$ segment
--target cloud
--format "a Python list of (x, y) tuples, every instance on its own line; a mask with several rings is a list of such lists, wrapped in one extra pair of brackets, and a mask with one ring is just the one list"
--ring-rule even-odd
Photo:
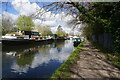
[[(74, 49), (72, 45), (73, 45), (73, 42), (71, 41), (66, 41), (65, 45), (63, 46), (60, 52), (58, 52), (57, 48), (52, 48), (48, 51), (46, 52), (49, 54), (36, 54), (32, 63), (31, 68), (33, 68), (37, 67), (41, 64), (45, 63), (48, 64), (50, 60), (56, 60), (60, 62), (61, 63), (65, 61), (66, 59), (67, 61), (67, 59), (70, 55), (70, 54)], [(40, 53), (40, 52), (39, 51), (39, 53)]]
[(41, 25), (42, 21), (43, 20), (38, 19), (34, 19), (33, 21), (35, 25)]
[[(67, 22), (73, 18), (71, 15), (67, 15), (67, 17), (64, 12), (63, 12), (56, 14), (56, 15), (50, 12), (47, 12), (43, 15), (39, 17), (42, 17), (42, 19), (38, 19), (34, 20), (35, 25), (48, 26), (50, 26), (53, 33), (55, 33), (57, 29), (58, 26), (61, 25), (63, 29), (64, 31), (65, 29), (65, 32), (69, 33), (71, 30), (71, 25), (67, 24)], [(42, 21), (43, 18), (44, 21)]]
[(4, 18), (9, 19), (12, 23), (16, 23), (18, 16), (19, 15), (15, 15), (11, 13), (9, 13), (4, 11), (2, 14), (2, 18)]
[[(60, 47), (61, 49), (61, 50), (59, 53), (57, 49), (58, 47), (55, 48), (45, 49), (44, 53), (42, 52), (40, 51), (42, 50), (37, 51), (39, 52), (35, 54), (34, 57), (34, 58), (31, 65), (29, 64), (26, 65), (21, 67), (22, 66), (20, 66), (15, 62), (13, 63), (11, 67), (12, 71), (12, 72), (21, 74), (26, 73), (28, 72), (30, 68), (36, 68), (45, 63), (46, 64), (50, 64), (48, 63), (52, 60), (55, 60), (59, 62), (59, 63), (63, 63), (66, 59), (67, 61), (67, 59), (70, 55), (73, 50), (74, 50), (73, 43), (72, 41), (65, 41), (65, 42), (64, 46)], [(50, 45), (45, 45), (48, 46)]]
[[(35, 19), (33, 20), (35, 24), (36, 25), (47, 26), (54, 27), (54, 28), (58, 26), (59, 25), (63, 26), (64, 30), (67, 30), (67, 32), (71, 30), (69, 30), (69, 24), (68, 26), (67, 21), (71, 20), (73, 17), (70, 15), (66, 16), (64, 12), (63, 12), (56, 14), (53, 13), (49, 11), (50, 12), (47, 12), (41, 16), (40, 15), (36, 16), (40, 18), (39, 19)], [(45, 12), (45, 10), (37, 5), (36, 3), (30, 3), (30, 1), (28, 0), (14, 0), (12, 3), (14, 7), (20, 14), (20, 15), (24, 15), (29, 16), (33, 14), (35, 14), (39, 11), (38, 10), (41, 12)], [(53, 32), (55, 32), (54, 30)]]
[(51, 27), (52, 34), (53, 32), (55, 34), (57, 30), (57, 27)]
[(48, 20), (50, 21), (44, 21), (43, 20), (42, 25), (51, 26), (51, 27), (57, 25), (55, 19), (54, 21)]
[(63, 12), (55, 14), (49, 11), (50, 12), (46, 12), (46, 10), (45, 9), (40, 7), (37, 3), (30, 3), (30, 1), (28, 0), (15, 0), (11, 2), (13, 3), (12, 4), (15, 10), (16, 9), (19, 13), (18, 15), (10, 14), (12, 13), (4, 12), (4, 13), (6, 16), (7, 17), (11, 18), (13, 22), (17, 21), (18, 16), (20, 15), (24, 15), (29, 16), (35, 14), (39, 13), (37, 12), (40, 11), (40, 13), (45, 12), (47, 13), (43, 14), (42, 16), (38, 14), (37, 17), (38, 17), (37, 19), (35, 18), (34, 17), (33, 21), (36, 26), (38, 25), (43, 26), (47, 26), (51, 27), (52, 32), (55, 33), (57, 29), (57, 28), (60, 24), (64, 30), (68, 33), (71, 31), (71, 25), (67, 23), (69, 21), (74, 18), (70, 15), (65, 16), (67, 15)]
[(13, 65), (11, 67), (12, 71), (10, 72), (19, 73), (19, 75), (24, 74), (22, 73), (27, 73), (29, 69), (29, 65), (24, 66), (24, 68), (19, 66), (19, 65), (16, 64), (18, 63), (13, 63)]
[(21, 14), (19, 15), (24, 15), (29, 16), (35, 13), (36, 13), (39, 8), (39, 7), (36, 3), (32, 3), (32, 4), (28, 1), (30, 0), (14, 0), (12, 3), (12, 4), (16, 10)]

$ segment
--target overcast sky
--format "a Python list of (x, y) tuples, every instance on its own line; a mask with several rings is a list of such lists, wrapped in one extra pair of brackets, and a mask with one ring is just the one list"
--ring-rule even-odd
[[(3, 15), (4, 13), (5, 17), (6, 17), (10, 19), (11, 19), (12, 22), (16, 22), (17, 19), (19, 15), (24, 15), (29, 16), (33, 14), (36, 14), (40, 8), (42, 13), (44, 11), (46, 10), (43, 8), (42, 9), (43, 4), (50, 4), (50, 2), (39, 2), (39, 4), (31, 2), (28, 0), (14, 0), (9, 3), (5, 3), (7, 2), (2, 3), (2, 10), (0, 10), (0, 13), (1, 11)], [(71, 29), (71, 25), (67, 24), (67, 22), (73, 18), (71, 15), (65, 16), (65, 14), (66, 13), (62, 12), (56, 14), (49, 11), (49, 12), (46, 13), (42, 16), (40, 16), (40, 19), (33, 19), (34, 24), (37, 26), (37, 25), (44, 26), (50, 26), (53, 33), (55, 33), (58, 26), (59, 25), (61, 25), (66, 32), (69, 33), (70, 31), (74, 31), (72, 30)], [(74, 30), (76, 34), (79, 33), (80, 35), (80, 32), (76, 30)]]

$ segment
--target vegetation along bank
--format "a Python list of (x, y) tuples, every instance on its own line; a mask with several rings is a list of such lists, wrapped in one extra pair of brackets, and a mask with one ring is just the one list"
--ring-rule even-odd
[(82, 46), (84, 42), (85, 41), (81, 42), (71, 54), (67, 61), (62, 64), (50, 78), (51, 79), (55, 78), (56, 79), (63, 78), (70, 77), (71, 73), (70, 75), (70, 66), (74, 63), (75, 65), (75, 62), (80, 58), (78, 56), (82, 48)]

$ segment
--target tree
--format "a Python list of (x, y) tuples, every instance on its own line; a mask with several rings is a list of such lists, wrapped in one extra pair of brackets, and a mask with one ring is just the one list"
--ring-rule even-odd
[[(91, 37), (91, 35), (95, 35), (97, 38), (97, 35), (102, 34), (105, 32), (110, 33), (112, 34), (114, 46), (114, 52), (116, 53), (120, 53), (120, 17), (119, 19), (120, 15), (120, 2), (112, 3), (114, 2), (111, 2), (107, 3), (91, 3), (91, 7), (86, 13), (88, 16), (86, 16), (85, 17), (87, 18), (84, 18), (84, 22), (87, 23), (88, 26), (87, 26), (86, 30), (84, 30), (86, 34), (88, 32), (92, 34), (87, 34), (85, 35)], [(92, 18), (88, 17), (89, 16), (91, 16), (91, 17)]]
[(51, 34), (52, 34), (52, 32), (50, 28), (51, 27), (41, 26), (37, 26), (36, 28), (43, 36), (47, 36)]
[(2, 34), (4, 35), (9, 32), (11, 32), (11, 31), (13, 27), (13, 25), (11, 21), (9, 20), (11, 19), (8, 19), (3, 16), (2, 21), (2, 26), (1, 24), (2, 28)]
[(21, 30), (26, 30), (30, 31), (33, 30), (34, 24), (30, 16), (20, 15), (18, 18), (17, 23), (16, 23), (20, 31)]
[(115, 51), (118, 53), (120, 53), (120, 17), (119, 19), (120, 15), (120, 2), (108, 2), (110, 3), (104, 2), (105, 3), (101, 2), (100, 3), (96, 2), (90, 2), (92, 3), (84, 2), (86, 3), (82, 2), (74, 2), (68, 1), (70, 2), (55, 2), (45, 6), (47, 7), (47, 10), (53, 11), (58, 10), (58, 12), (62, 10), (63, 11), (67, 10), (66, 11), (66, 13), (69, 14), (74, 15), (72, 16), (76, 15), (74, 19), (70, 21), (72, 22), (69, 23), (73, 23), (75, 25), (83, 23), (87, 24), (86, 28), (82, 28), (84, 29), (84, 33), (86, 37), (87, 36), (91, 37), (91, 35), (96, 35), (96, 36), (105, 32), (110, 33), (114, 36), (113, 37), (114, 41), (113, 40)]
[(66, 36), (66, 34), (64, 30), (63, 31), (62, 26), (59, 25), (57, 29), (56, 34), (59, 36)]

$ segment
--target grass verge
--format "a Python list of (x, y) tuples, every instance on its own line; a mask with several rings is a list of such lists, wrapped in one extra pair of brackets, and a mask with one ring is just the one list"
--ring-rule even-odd
[(76, 63), (76, 61), (80, 58), (78, 57), (80, 52), (82, 48), (82, 46), (84, 42), (81, 42), (71, 54), (67, 61), (62, 64), (50, 78), (50, 80), (54, 80), (52, 79), (57, 80), (62, 79), (69, 78), (71, 74), (70, 73), (70, 69), (71, 65)]
[(120, 68), (120, 53), (114, 53), (114, 52), (107, 49), (105, 49), (101, 46), (90, 40), (89, 40), (93, 45), (94, 46), (105, 54), (107, 59), (111, 61), (116, 67)]

